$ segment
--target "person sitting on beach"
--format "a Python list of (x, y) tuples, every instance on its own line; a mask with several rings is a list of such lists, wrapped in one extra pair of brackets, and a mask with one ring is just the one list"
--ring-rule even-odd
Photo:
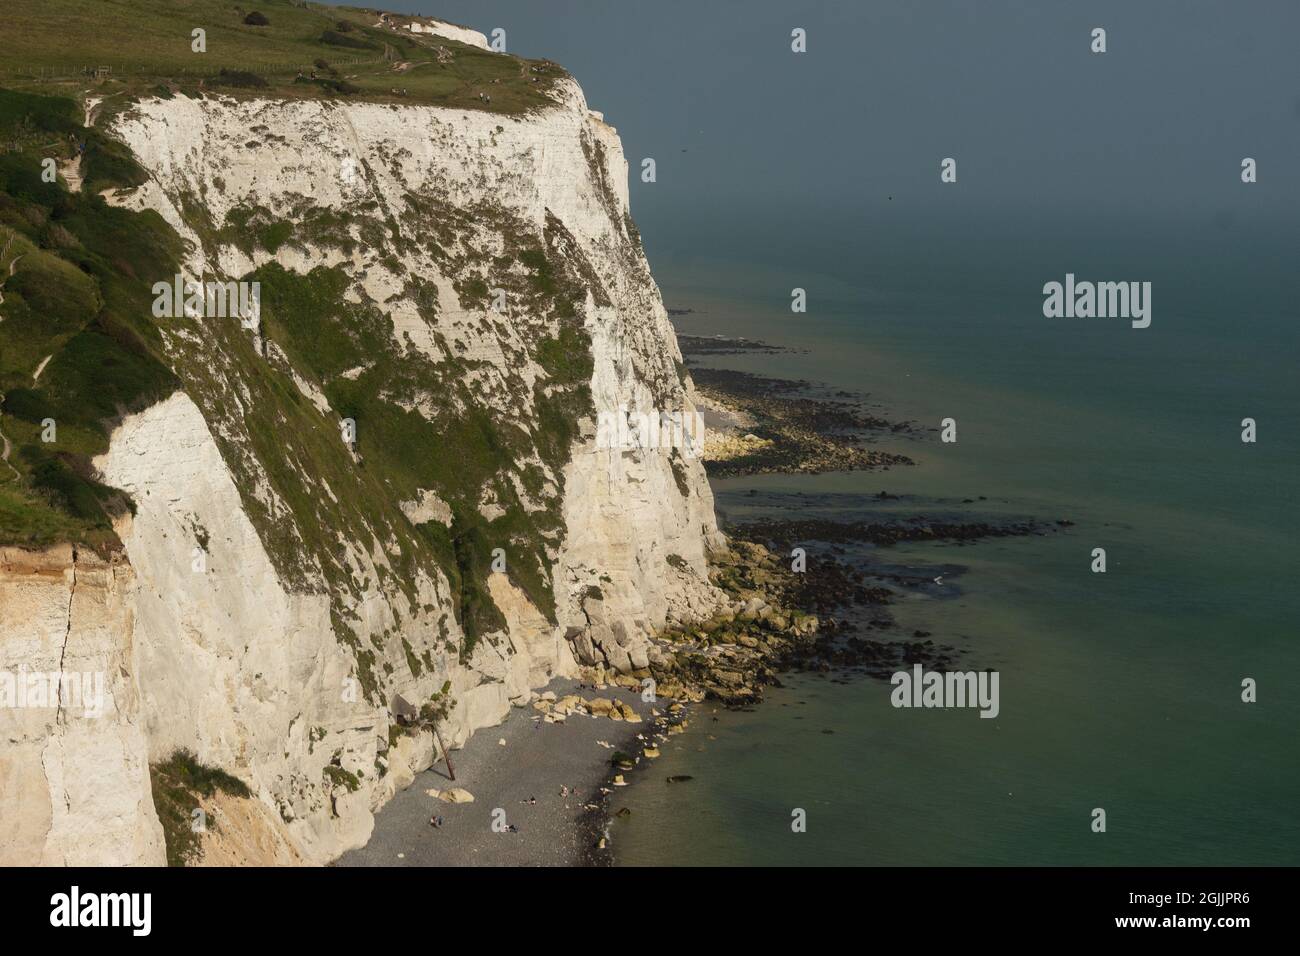
[(444, 820), (441, 815), (433, 815), (430, 820), (431, 825), (436, 828), (440, 828), (443, 826)]

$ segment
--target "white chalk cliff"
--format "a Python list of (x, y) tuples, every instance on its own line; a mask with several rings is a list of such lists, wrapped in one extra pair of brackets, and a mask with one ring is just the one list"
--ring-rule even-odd
[[(420, 535), (451, 523), (451, 492), (431, 485), (391, 499), (364, 459), (341, 442), (330, 386), (365, 381), (369, 360), (343, 372), (314, 372), (269, 330), (249, 331), (234, 321), (159, 324), (184, 386), (162, 402), (123, 419), (96, 465), (105, 483), (129, 493), (135, 509), (118, 523), (126, 554), (110, 562), (72, 549), (0, 553), (0, 626), (26, 643), (5, 639), (0, 670), (39, 660), (44, 668), (106, 672), (106, 713), (95, 719), (55, 711), (2, 711), (0, 863), (161, 864), (164, 840), (150, 797), (148, 766), (183, 747), (248, 784), (289, 859), (321, 864), (369, 839), (373, 812), (434, 757), (430, 731), (391, 735), (393, 701), (454, 700), (441, 735), (453, 747), (529, 700), (531, 691), (587, 662), (632, 672), (658, 654), (651, 635), (666, 622), (708, 616), (719, 600), (706, 575), (706, 550), (720, 542), (710, 492), (699, 460), (672, 450), (599, 448), (595, 414), (606, 409), (693, 411), (693, 398), (665, 311), (628, 213), (627, 166), (616, 131), (589, 109), (577, 84), (564, 78), (552, 107), (519, 115), (415, 105), (172, 96), (142, 101), (111, 122), (151, 178), (143, 187), (111, 198), (117, 205), (159, 213), (184, 240), (187, 275), (236, 280), (272, 263), (294, 276), (342, 275), (345, 302), (382, 317), (389, 341), (374, 347), (408, 376), (381, 396), (401, 411), (445, 423), (447, 380), (420, 377), (455, 370), (459, 416), (478, 414), (522, 437), (476, 504), (486, 528), (514, 507), (543, 526), (551, 610), (509, 573), (490, 574), (486, 584), (505, 624), (465, 648), (455, 584)], [(549, 458), (525, 439), (540, 433), (550, 373), (537, 351), (543, 339), (588, 349), (590, 407), (578, 414), (565, 455)], [(529, 279), (512, 254), (523, 246), (544, 249), (549, 273), (582, 289), (572, 317), (557, 316), (524, 293)], [(253, 244), (242, 231), (281, 221), (295, 224), (287, 242)], [(257, 425), (272, 399), (289, 409), (278, 430)], [(507, 289), (505, 312), (467, 288)], [(565, 320), (581, 326), (580, 340), (561, 334)], [(454, 468), (458, 448), (441, 448)]]

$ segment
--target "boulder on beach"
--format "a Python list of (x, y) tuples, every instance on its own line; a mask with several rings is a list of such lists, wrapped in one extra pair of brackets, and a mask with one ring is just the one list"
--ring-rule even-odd
[(431, 794), (436, 794), (440, 800), (444, 802), (461, 804), (474, 802), (474, 796), (469, 791), (462, 788), (451, 788), (451, 789), (439, 791), (430, 791)]
[[(641, 718), (636, 713), (626, 702), (619, 701), (615, 701), (615, 706), (619, 713), (622, 720), (629, 722), (640, 722)], [(614, 717), (612, 711), (610, 717)]]

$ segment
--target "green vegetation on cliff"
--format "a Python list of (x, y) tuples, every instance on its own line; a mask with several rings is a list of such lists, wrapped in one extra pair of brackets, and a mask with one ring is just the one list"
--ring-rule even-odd
[(69, 192), (62, 183), (45, 181), (43, 159), (65, 160), (73, 152), (69, 134), (87, 145), (82, 174), (104, 187), (133, 184), (140, 171), (121, 157), (122, 147), (93, 130), (82, 130), (72, 100), (0, 90), (0, 139), (18, 144), (18, 150), (0, 153), (0, 415), (0, 430), (9, 445), (8, 466), (0, 465), (0, 543), (40, 547), (70, 538), (101, 549), (116, 544), (110, 516), (126, 502), (92, 478), (89, 458), (105, 451), (113, 420), (165, 397), (178, 384), (161, 353), (158, 331), (150, 319), (150, 283), (175, 273), (180, 241), (156, 213), (133, 213), (110, 207), (97, 194)]
[[(201, 832), (205, 829), (217, 830), (219, 824), (216, 816), (204, 810), (200, 798), (211, 799), (218, 792), (241, 798), (252, 798), (252, 792), (243, 782), (222, 770), (200, 763), (192, 752), (182, 749), (173, 753), (167, 760), (150, 765), (150, 777), (154, 806), (163, 828), (168, 866), (183, 866), (197, 861), (201, 853)], [(195, 810), (203, 811), (196, 821)]]

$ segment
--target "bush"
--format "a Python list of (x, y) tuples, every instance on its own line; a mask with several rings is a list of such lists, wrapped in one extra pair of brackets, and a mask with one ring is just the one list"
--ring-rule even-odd
[(297, 83), (314, 85), (325, 91), (343, 95), (353, 94), (361, 92), (361, 88), (345, 80), (334, 78), (317, 78), (311, 79), (300, 76), (293, 82)]
[(48, 246), (57, 249), (75, 249), (81, 246), (80, 241), (59, 223), (51, 223), (46, 234)]
[(271, 21), (263, 14), (257, 11), (252, 11), (243, 20), (244, 24), (252, 26), (269, 26)]
[(267, 80), (252, 72), (237, 70), (231, 70), (223, 68), (217, 77), (211, 81), (213, 85), (247, 88), (261, 88), (269, 85)]
[(325, 30), (321, 36), (321, 42), (331, 45), (355, 49), (378, 49), (375, 45), (363, 39), (347, 35), (331, 30)]
[(101, 135), (97, 135), (92, 131), (87, 137), (81, 170), (84, 182), (83, 192), (94, 195), (107, 188), (133, 188), (144, 183), (147, 177), (128, 147), (117, 141)]

